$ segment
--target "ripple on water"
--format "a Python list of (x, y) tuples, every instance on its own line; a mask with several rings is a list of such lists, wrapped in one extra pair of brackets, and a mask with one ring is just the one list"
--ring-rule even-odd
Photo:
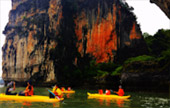
[(141, 106), (147, 108), (170, 108), (170, 104), (169, 101), (170, 103), (169, 99), (154, 97), (142, 97), (144, 98), (140, 97), (141, 99), (141, 104), (142, 102)]

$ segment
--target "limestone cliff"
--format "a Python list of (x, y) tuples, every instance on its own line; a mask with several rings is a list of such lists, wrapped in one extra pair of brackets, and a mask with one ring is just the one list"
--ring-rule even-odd
[(170, 0), (150, 0), (151, 3), (155, 3), (158, 7), (160, 7), (161, 10), (166, 14), (169, 19), (170, 19)]
[(137, 24), (135, 15), (131, 11), (127, 4), (122, 2), (118, 0), (12, 0), (12, 9), (9, 15), (9, 21), (3, 33), (6, 35), (6, 41), (3, 47), (3, 76), (4, 80), (11, 80), (24, 81), (30, 79), (41, 82), (46, 82), (46, 83), (59, 81), (67, 76), (65, 72), (70, 71), (66, 73), (71, 75), (75, 68), (80, 67), (88, 60), (96, 60), (97, 63), (120, 61), (125, 59), (128, 57), (135, 56), (144, 53), (146, 49), (140, 29), (139, 25)]

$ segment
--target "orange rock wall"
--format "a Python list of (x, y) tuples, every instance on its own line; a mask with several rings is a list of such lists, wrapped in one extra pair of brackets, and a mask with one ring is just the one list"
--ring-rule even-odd
[(89, 53), (95, 58), (98, 63), (107, 62), (110, 60), (114, 61), (113, 60), (113, 56), (112, 50), (117, 50), (117, 35), (115, 31), (116, 25), (116, 7), (117, 6), (113, 5), (113, 13), (111, 13), (111, 8), (110, 11), (105, 19), (103, 17), (100, 22), (100, 7), (98, 7), (97, 21), (93, 20), (92, 25), (92, 29), (88, 30), (86, 35), (85, 36), (83, 36), (83, 32), (82, 30), (84, 26), (88, 26), (88, 22), (84, 12), (81, 13), (81, 16), (80, 16), (75, 20), (76, 28), (75, 27), (76, 34), (78, 38), (78, 41), (81, 41), (76, 45), (78, 46), (78, 50), (81, 54), (83, 57), (83, 44), (81, 40), (83, 40), (84, 37), (87, 39), (87, 50), (84, 52)]
[(13, 0), (12, 7), (9, 16), (9, 21), (3, 33), (6, 35), (6, 42), (3, 47), (3, 78), (7, 80), (11, 79), (12, 80), (24, 81), (30, 78), (36, 79), (37, 78), (41, 79), (45, 82), (49, 82), (56, 81), (56, 76), (58, 68), (61, 68), (61, 70), (65, 67), (70, 66), (71, 70), (74, 65), (77, 69), (81, 59), (83, 60), (85, 56), (89, 56), (90, 59), (94, 60), (98, 63), (106, 63), (114, 61), (118, 50), (127, 46), (133, 47), (132, 44), (133, 41), (140, 40), (142, 37), (140, 30), (136, 22), (132, 13), (125, 12), (128, 11), (123, 4), (116, 0), (97, 0), (93, 1), (89, 0), (74, 0), (70, 2), (69, 0)]
[[(80, 53), (83, 58), (84, 54), (89, 54), (98, 62), (96, 63), (101, 63), (105, 62), (106, 63), (110, 61), (114, 61), (114, 56), (117, 55), (113, 52), (116, 52), (119, 47), (120, 49), (120, 43), (122, 43), (127, 46), (130, 46), (132, 41), (136, 39), (141, 39), (142, 37), (140, 32), (136, 30), (136, 22), (133, 22), (133, 26), (131, 30), (130, 29), (130, 34), (128, 37), (128, 40), (123, 42), (124, 41), (120, 42), (120, 38), (123, 38), (128, 36), (120, 36), (120, 32), (126, 32), (121, 30), (119, 25), (119, 29), (116, 25), (117, 24), (121, 24), (121, 15), (121, 6), (117, 6), (114, 4), (110, 7), (109, 11), (105, 14), (105, 17), (100, 17), (103, 15), (101, 15), (103, 11), (100, 6), (101, 5), (98, 5), (97, 16), (91, 15), (92, 18), (89, 18), (85, 11), (82, 11), (75, 20), (75, 31), (78, 41), (77, 46)], [(89, 20), (92, 19), (92, 28), (89, 27)], [(83, 45), (86, 40), (86, 50)], [(86, 33), (84, 33), (84, 28), (87, 28)], [(96, 16), (96, 20), (95, 18)], [(119, 35), (118, 33), (119, 31)]]

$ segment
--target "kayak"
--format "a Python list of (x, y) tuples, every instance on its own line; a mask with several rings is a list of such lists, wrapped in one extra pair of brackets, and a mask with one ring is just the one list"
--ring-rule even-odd
[(1, 101), (10, 100), (20, 101), (33, 102), (44, 102), (51, 103), (58, 102), (64, 100), (64, 98), (61, 98), (60, 100), (56, 98), (54, 99), (50, 98), (47, 96), (34, 95), (32, 96), (25, 96), (11, 95), (6, 95), (3, 93), (0, 94), (0, 99)]
[(61, 92), (64, 93), (75, 93), (75, 91), (73, 90), (70, 91), (66, 90)]
[(92, 98), (108, 98), (121, 99), (127, 99), (131, 97), (130, 95), (126, 96), (123, 96), (113, 95), (99, 94), (98, 93), (92, 94), (88, 92), (87, 91), (87, 95)]

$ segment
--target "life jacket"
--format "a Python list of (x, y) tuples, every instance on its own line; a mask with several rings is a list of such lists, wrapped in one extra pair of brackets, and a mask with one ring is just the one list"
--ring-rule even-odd
[[(31, 96), (35, 93), (33, 93), (34, 90), (32, 85), (31, 85), (28, 86), (27, 85), (26, 90), (29, 90), (29, 91), (30, 92), (25, 93), (25, 96)], [(29, 89), (30, 86), (31, 86), (31, 90), (30, 90)]]
[(63, 87), (62, 86), (61, 91), (65, 91), (65, 88)]
[(54, 87), (52, 92), (57, 96), (60, 96), (62, 93), (63, 92), (59, 89), (61, 88), (55, 87)]
[(56, 92), (58, 93), (58, 96), (61, 96), (62, 92), (60, 89), (61, 88), (57, 88)]
[(103, 90), (101, 89), (98, 90), (99, 94), (103, 94)]
[(124, 90), (120, 88), (117, 93), (119, 96), (123, 96), (124, 94)]
[(109, 92), (111, 91), (106, 89), (106, 95), (110, 95), (111, 92)]
[(56, 91), (58, 87), (56, 86), (52, 88), (54, 89), (52, 91), (57, 97), (58, 93)]

